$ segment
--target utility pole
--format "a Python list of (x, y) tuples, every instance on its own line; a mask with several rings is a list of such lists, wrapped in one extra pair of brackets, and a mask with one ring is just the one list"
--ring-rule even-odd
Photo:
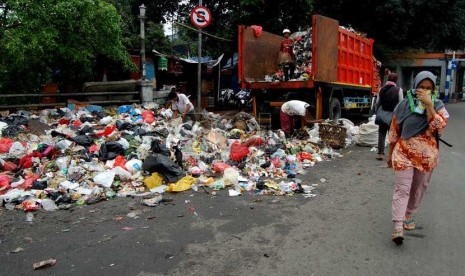
[[(202, 61), (201, 63), (202, 53), (202, 28), (198, 27), (198, 66), (197, 79), (198, 83), (197, 88), (197, 105), (199, 112), (201, 109), (201, 67)], [(199, 0), (199, 6), (202, 6), (202, 0)]]

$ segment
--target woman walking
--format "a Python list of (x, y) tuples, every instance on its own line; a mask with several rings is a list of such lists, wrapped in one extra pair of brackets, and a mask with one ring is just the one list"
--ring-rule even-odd
[[(392, 113), (397, 104), (403, 100), (403, 92), (402, 88), (398, 87), (396, 84), (398, 77), (396, 73), (389, 73), (386, 84), (382, 87), (378, 95), (376, 102), (376, 110), (381, 109), (386, 112), (392, 115)], [(377, 160), (383, 160), (384, 156), (385, 145), (386, 135), (391, 125), (381, 121), (377, 121), (376, 123), (379, 127), (378, 134), (378, 145)]]
[(438, 164), (439, 147), (438, 140), (446, 126), (449, 115), (443, 104), (434, 92), (435, 88), (436, 78), (430, 71), (422, 71), (414, 78), (414, 86), (412, 90), (407, 91), (407, 97), (403, 99), (395, 109), (389, 133), (389, 143), (388, 166), (394, 168), (395, 180), (395, 189), (392, 201), (392, 219), (394, 223), (394, 230), (392, 234), (392, 240), (399, 245), (403, 242), (403, 230), (415, 230), (415, 223), (412, 217), (418, 210), (430, 181), (433, 170)]

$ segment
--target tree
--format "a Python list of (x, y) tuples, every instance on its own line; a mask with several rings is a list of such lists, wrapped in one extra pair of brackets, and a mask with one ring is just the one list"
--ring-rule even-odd
[[(204, 41), (203, 46), (206, 54), (215, 57), (223, 53), (230, 55), (237, 50), (237, 31), (238, 25), (261, 25), (265, 31), (280, 34), (284, 28), (289, 28), (296, 31), (300, 28), (311, 25), (312, 0), (295, 0), (272, 2), (261, 0), (242, 0), (238, 1), (230, 0), (204, 0), (203, 5), (209, 8), (212, 14), (212, 19), (211, 23), (204, 31), (228, 40), (223, 40), (207, 36), (203, 36)], [(189, 14), (193, 7), (199, 4), (197, 0), (191, 0), (179, 5), (178, 16), (179, 20), (188, 25), (192, 25), (189, 18)], [(189, 32), (192, 41), (196, 41), (197, 32)]]
[(153, 0), (149, 1), (131, 0), (105, 0), (115, 6), (122, 18), (123, 40), (123, 44), (129, 49), (140, 49), (140, 27), (138, 15), (139, 15), (139, 6), (143, 4), (147, 7), (146, 14), (146, 50), (156, 49), (165, 53), (171, 53), (172, 48), (164, 33), (163, 27), (163, 23), (166, 23), (169, 16), (174, 14), (178, 8), (178, 1), (159, 1)]
[[(122, 42), (122, 21), (114, 6), (102, 0), (7, 0), (0, 3), (2, 7), (0, 14), (0, 69), (3, 85), (0, 90), (19, 89), (32, 89), (48, 81), (54, 76), (69, 80), (80, 81), (91, 78), (97, 57), (102, 56), (120, 64), (122, 68), (129, 70), (133, 67), (128, 54)], [(17, 77), (26, 75), (26, 79)]]
[(428, 51), (443, 51), (448, 48), (453, 49), (465, 49), (465, 4), (465, 0), (440, 0), (436, 1), (418, 0), (387, 0), (381, 1), (369, 0), (365, 1), (347, 0), (326, 1), (322, 0), (314, 0), (315, 12), (339, 20), (341, 25), (349, 25), (361, 31), (365, 32), (376, 41), (375, 46), (378, 55), (387, 58), (390, 52), (403, 51), (409, 51), (413, 49)]

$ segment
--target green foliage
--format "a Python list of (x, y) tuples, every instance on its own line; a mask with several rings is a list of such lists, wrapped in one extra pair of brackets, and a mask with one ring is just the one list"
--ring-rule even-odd
[(436, 1), (416, 0), (387, 0), (381, 1), (369, 0), (365, 1), (347, 0), (328, 1), (320, 0), (314, 0), (315, 12), (339, 20), (341, 25), (349, 25), (361, 31), (365, 32), (376, 41), (375, 45), (378, 56), (384, 56), (388, 57), (391, 53), (401, 51), (409, 51), (409, 49), (417, 49), (427, 51), (437, 51), (442, 52), (446, 49), (465, 49), (465, 0), (440, 0)]
[[(0, 68), (8, 71), (4, 80), (15, 85), (10, 89), (17, 88), (32, 89), (46, 82), (52, 81), (52, 75), (59, 76), (65, 81), (82, 81), (92, 77), (96, 57), (103, 56), (118, 63), (124, 68), (130, 71), (133, 67), (122, 41), (121, 17), (117, 12), (114, 6), (102, 0), (10, 0), (4, 2), (10, 13), (4, 14), (0, 32)], [(28, 72), (36, 77), (31, 76), (26, 80), (14, 78)]]
[[(229, 40), (223, 40), (204, 35), (203, 38), (203, 44), (204, 54), (216, 57), (223, 53), (228, 56), (237, 51), (237, 33), (238, 25), (261, 25), (265, 31), (280, 34), (284, 28), (289, 28), (296, 31), (306, 26), (311, 25), (312, 0), (294, 0), (273, 2), (261, 0), (204, 0), (203, 5), (209, 8), (212, 14), (212, 22), (204, 31)], [(184, 4), (180, 4), (178, 14), (178, 20), (187, 25), (192, 26), (188, 15), (193, 8), (198, 5), (198, 1), (191, 0)], [(197, 33), (192, 31), (185, 32), (189, 36), (191, 41), (197, 41)]]

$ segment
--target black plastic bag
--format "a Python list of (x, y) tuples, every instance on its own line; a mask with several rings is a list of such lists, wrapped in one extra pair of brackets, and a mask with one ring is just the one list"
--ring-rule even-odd
[(6, 123), (10, 126), (16, 126), (27, 125), (29, 121), (27, 117), (22, 116), (18, 115), (11, 115), (4, 119), (1, 120)]
[(33, 182), (31, 189), (39, 190), (43, 190), (47, 188), (48, 185), (46, 180), (42, 181), (39, 181), (37, 180)]
[(185, 176), (185, 174), (181, 168), (176, 164), (167, 156), (161, 154), (157, 154), (152, 156), (148, 156), (143, 163), (143, 170), (152, 173), (156, 172), (160, 174), (164, 179), (168, 183), (172, 183), (176, 182)]
[(10, 125), (8, 126), (2, 130), (2, 136), (5, 137), (15, 137), (20, 133), (25, 132), (25, 130), (22, 126), (14, 125)]
[(116, 124), (116, 128), (120, 131), (125, 130), (129, 130), (133, 129), (134, 126), (131, 123), (127, 122), (117, 121)]
[(88, 125), (85, 125), (85, 126), (81, 128), (78, 132), (79, 135), (94, 134), (94, 131), (92, 127)]
[(135, 129), (134, 130), (134, 136), (143, 136), (147, 134), (147, 131), (139, 127)]
[(151, 144), (151, 148), (152, 152), (161, 154), (166, 156), (170, 156), (171, 154), (170, 150), (165, 146), (166, 145), (161, 144), (159, 140), (153, 140)]
[(89, 122), (91, 123), (95, 121), (96, 120), (92, 117), (91, 117), (84, 116), (80, 118), (80, 121), (83, 123)]
[(90, 136), (86, 135), (79, 135), (72, 138), (70, 139), (79, 145), (86, 147), (91, 146), (94, 142), (92, 138)]
[(105, 143), (101, 145), (99, 153), (100, 157), (100, 159), (104, 161), (108, 160), (112, 160), (116, 158), (116, 156), (124, 154), (124, 150), (122, 145), (116, 142), (105, 142)]

